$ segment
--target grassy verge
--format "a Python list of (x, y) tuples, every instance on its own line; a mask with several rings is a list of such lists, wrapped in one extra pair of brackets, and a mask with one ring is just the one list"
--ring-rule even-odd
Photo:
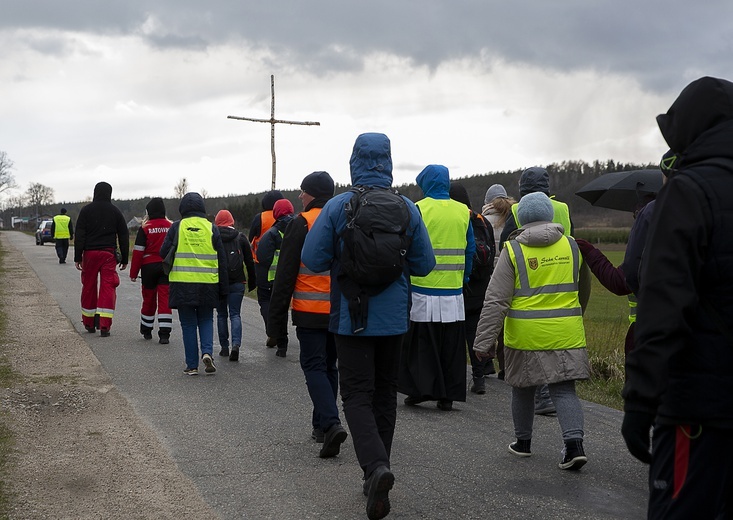
[[(7, 518), (9, 507), (9, 495), (6, 484), (7, 478), (7, 465), (9, 457), (14, 445), (14, 438), (11, 430), (8, 425), (8, 416), (4, 413), (0, 413), (0, 518)], [(6, 316), (4, 310), (4, 305), (0, 304), (0, 350), (0, 384), (2, 388), (10, 388), (16, 384), (17, 380), (17, 376), (12, 370), (6, 355), (5, 345), (7, 344), (6, 331)], [(4, 251), (0, 246), (0, 280), (7, 275), (4, 265)], [(4, 286), (0, 283), (0, 297), (4, 292)], [(5, 301), (1, 297), (0, 302)]]
[[(580, 382), (577, 387), (578, 395), (583, 399), (621, 410), (623, 406), (621, 391), (624, 381), (624, 355), (623, 348), (625, 335), (629, 325), (628, 318), (628, 302), (627, 298), (614, 295), (604, 288), (594, 277), (592, 287), (591, 297), (584, 317), (587, 345), (591, 366), (592, 376), (589, 381)], [(623, 259), (624, 251), (617, 247), (602, 247), (603, 251), (614, 265), (619, 265)]]

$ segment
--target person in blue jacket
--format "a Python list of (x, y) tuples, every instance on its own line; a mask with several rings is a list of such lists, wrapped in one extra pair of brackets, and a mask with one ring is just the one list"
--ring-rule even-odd
[[(344, 192), (329, 200), (306, 237), (302, 253), (302, 263), (313, 272), (330, 271), (331, 285), (329, 330), (334, 333), (338, 356), (340, 389), (345, 417), (351, 433), (357, 458), (364, 474), (363, 492), (367, 497), (366, 515), (372, 520), (382, 518), (389, 513), (390, 507), (388, 495), (394, 483), (394, 476), (390, 469), (390, 455), (396, 420), (397, 376), (401, 342), (409, 327), (410, 275), (425, 276), (431, 272), (436, 262), (427, 230), (415, 205), (403, 195), (411, 216), (407, 233), (412, 239), (406, 254), (406, 271), (382, 292), (370, 297), (366, 328), (354, 334), (347, 301), (339, 288), (340, 256), (343, 245), (339, 237), (346, 226), (345, 206), (354, 193)], [(379, 133), (366, 133), (357, 137), (350, 160), (351, 180), (353, 186), (388, 187), (392, 185), (391, 145), (387, 136)]]

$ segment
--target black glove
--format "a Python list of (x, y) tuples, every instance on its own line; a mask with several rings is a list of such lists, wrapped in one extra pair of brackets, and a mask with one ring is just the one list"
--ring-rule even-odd
[(650, 450), (650, 430), (654, 422), (654, 415), (645, 412), (631, 411), (627, 411), (624, 415), (621, 432), (630, 453), (636, 458), (644, 463), (649, 464), (652, 458)]

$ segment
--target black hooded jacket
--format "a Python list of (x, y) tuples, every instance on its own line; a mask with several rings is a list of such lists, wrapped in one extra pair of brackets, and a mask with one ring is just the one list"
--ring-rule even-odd
[(626, 411), (656, 413), (658, 422), (664, 424), (690, 423), (733, 428), (733, 301), (733, 138), (733, 83), (715, 78), (704, 77), (688, 85), (666, 113), (657, 117), (661, 132), (676, 157), (669, 179), (657, 198), (643, 259), (637, 314), (635, 348), (626, 359), (626, 382), (623, 392)]
[(83, 251), (96, 250), (109, 250), (113, 252), (118, 247), (121, 254), (121, 263), (127, 266), (129, 255), (129, 235), (125, 218), (119, 209), (111, 203), (112, 186), (105, 182), (98, 182), (94, 189), (93, 201), (82, 208), (78, 217), (75, 231), (74, 262), (83, 262)]
[[(194, 283), (170, 282), (169, 303), (171, 308), (177, 308), (183, 306), (217, 308), (219, 299), (228, 295), (228, 285), (229, 287), (226, 259), (218, 227), (212, 223), (212, 244), (217, 253), (219, 280), (218, 284)], [(191, 192), (184, 195), (179, 206), (179, 211), (182, 219), (189, 217), (199, 217), (206, 218), (206, 212), (203, 198), (197, 193)], [(180, 219), (172, 224), (160, 249), (160, 257), (165, 258), (171, 248), (177, 248)]]

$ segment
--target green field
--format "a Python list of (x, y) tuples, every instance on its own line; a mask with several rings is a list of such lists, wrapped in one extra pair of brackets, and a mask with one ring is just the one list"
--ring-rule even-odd
[[(588, 381), (580, 382), (577, 387), (579, 396), (584, 399), (618, 409), (622, 409), (621, 391), (624, 380), (624, 339), (629, 325), (628, 316), (628, 298), (614, 295), (607, 290), (593, 277), (591, 297), (584, 318), (587, 345), (592, 371), (592, 378)], [(623, 261), (624, 250), (617, 246), (600, 247), (612, 263), (617, 266)]]

